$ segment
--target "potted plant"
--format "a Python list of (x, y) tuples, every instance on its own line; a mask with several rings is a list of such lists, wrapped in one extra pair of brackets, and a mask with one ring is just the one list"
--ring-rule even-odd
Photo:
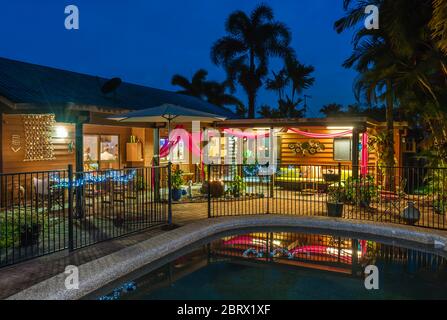
[(235, 198), (238, 198), (245, 192), (246, 188), (246, 184), (243, 180), (243, 178), (238, 175), (234, 177), (234, 180), (230, 183), (229, 190), (230, 194)]
[(373, 199), (377, 197), (378, 193), (378, 186), (376, 185), (372, 176), (359, 177), (361, 178), (356, 179), (349, 177), (346, 184), (347, 189), (346, 194), (346, 200), (363, 208), (369, 208), (371, 203)]
[(172, 173), (171, 178), (171, 182), (172, 188), (171, 192), (173, 201), (178, 201), (181, 199), (183, 192), (181, 188), (183, 184), (183, 176), (182, 178), (183, 171), (179, 169), (177, 169)]
[(336, 184), (328, 188), (327, 210), (328, 216), (333, 217), (342, 217), (344, 203), (346, 199), (346, 194), (344, 186)]
[[(210, 192), (211, 197), (216, 198), (222, 197), (224, 194), (224, 185), (222, 181), (216, 180), (214, 180), (209, 182), (205, 181), (202, 186), (201, 192), (206, 195)], [(210, 188), (210, 189), (208, 192), (208, 188)]]

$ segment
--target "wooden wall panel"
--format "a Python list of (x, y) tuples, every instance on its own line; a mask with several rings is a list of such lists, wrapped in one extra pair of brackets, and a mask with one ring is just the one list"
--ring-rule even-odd
[[(333, 158), (333, 138), (309, 138), (293, 133), (280, 133), (280, 159), (283, 164), (318, 165), (336, 165), (340, 163), (343, 165), (350, 165), (351, 161), (335, 161)], [(319, 141), (325, 145), (325, 150), (319, 152), (314, 155), (297, 155), (294, 151), (289, 148), (289, 144), (308, 142), (311, 140)], [(334, 130), (336, 129), (329, 129), (322, 127), (313, 127), (305, 128), (301, 127), (300, 130), (306, 131), (314, 133), (326, 134), (340, 132), (347, 129)], [(373, 152), (369, 152), (368, 163), (369, 166), (376, 166), (376, 156)], [(350, 137), (348, 134), (346, 137)]]
[[(75, 139), (74, 126), (75, 125), (63, 123), (57, 123), (56, 126), (63, 126), (67, 129), (68, 137), (64, 138), (59, 138), (53, 137), (55, 160), (41, 161), (24, 161), (25, 139), (25, 133), (21, 115), (14, 115), (2, 114), (2, 173), (27, 172), (45, 170), (62, 170), (67, 168), (68, 164), (74, 164), (75, 158), (75, 152), (69, 152), (69, 143)], [(16, 135), (20, 136), (21, 146), (20, 150), (15, 153), (12, 149), (12, 135)]]
[[(46, 170), (66, 170), (69, 164), (75, 165), (75, 150), (69, 151), (69, 143), (75, 141), (75, 129), (74, 124), (62, 123), (57, 123), (56, 126), (64, 126), (67, 130), (68, 136), (64, 138), (53, 137), (54, 153), (56, 159), (45, 161), (24, 161), (25, 142), (24, 137), (25, 133), (21, 115), (14, 115), (2, 114), (2, 139), (1, 172), (6, 173), (28, 172)], [(84, 124), (84, 134), (88, 134), (119, 135), (120, 151), (120, 168), (127, 167), (136, 166), (137, 163), (127, 163), (125, 154), (126, 146), (133, 129), (129, 127), (117, 126), (109, 126), (89, 124)], [(134, 132), (138, 137), (144, 141), (145, 161), (137, 164), (138, 166), (149, 165), (152, 159), (153, 154), (152, 147), (153, 129), (135, 128)], [(15, 152), (11, 149), (12, 135), (20, 135), (21, 147), (19, 151)]]

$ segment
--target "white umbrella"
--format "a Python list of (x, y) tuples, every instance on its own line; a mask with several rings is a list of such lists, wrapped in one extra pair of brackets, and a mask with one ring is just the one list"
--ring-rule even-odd
[(110, 119), (122, 122), (168, 122), (168, 138), (170, 134), (171, 122), (183, 122), (196, 121), (209, 122), (222, 121), (226, 119), (226, 117), (219, 115), (205, 112), (170, 104), (166, 104), (161, 106), (130, 112), (124, 114), (107, 117)]
[[(171, 122), (186, 122), (199, 120), (203, 122), (207, 122), (222, 121), (226, 119), (226, 117), (179, 106), (170, 104), (166, 104), (161, 106), (149, 108), (109, 117), (111, 119), (123, 122), (168, 122), (168, 139), (170, 134)], [(172, 214), (171, 201), (168, 201), (168, 220), (170, 226), (172, 223)], [(169, 186), (168, 196), (171, 200), (171, 188)], [(170, 172), (168, 176), (168, 181), (170, 181)], [(170, 150), (170, 145), (168, 140), (169, 152)], [(169, 159), (169, 169), (171, 164)]]

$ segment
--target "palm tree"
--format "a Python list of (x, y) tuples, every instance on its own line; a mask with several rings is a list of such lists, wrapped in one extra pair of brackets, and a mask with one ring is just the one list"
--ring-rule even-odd
[(228, 84), (225, 82), (221, 83), (214, 81), (210, 81), (205, 84), (205, 95), (208, 102), (220, 106), (235, 106), (236, 110), (236, 114), (241, 115), (246, 114), (245, 107), (239, 99), (232, 95), (227, 92), (228, 88)]
[(228, 93), (229, 86), (226, 82), (222, 83), (215, 81), (208, 81), (207, 78), (208, 72), (203, 69), (199, 69), (193, 76), (191, 81), (185, 77), (177, 74), (172, 77), (171, 84), (179, 86), (184, 89), (177, 91), (177, 93), (194, 96), (213, 104), (221, 107), (230, 106), (234, 106), (236, 110), (236, 114), (240, 115), (244, 113), (244, 106), (242, 102), (234, 96)]
[(206, 80), (208, 73), (205, 69), (199, 69), (192, 77), (191, 81), (185, 77), (181, 75), (177, 74), (172, 77), (171, 84), (177, 86), (184, 88), (181, 90), (177, 91), (177, 93), (198, 97), (203, 99), (205, 96), (206, 84)]
[[(430, 26), (433, 32), (432, 34), (434, 39), (436, 40), (440, 49), (445, 53), (447, 53), (447, 0), (433, 0), (433, 4), (434, 8), (433, 16), (430, 22)], [(447, 75), (447, 70), (444, 70), (446, 73)]]
[(211, 60), (217, 65), (223, 66), (226, 70), (228, 80), (234, 90), (236, 82), (240, 85), (246, 93), (248, 98), (248, 118), (254, 118), (255, 113), (257, 93), (263, 84), (263, 80), (267, 74), (269, 58), (274, 56), (283, 58), (292, 54), (292, 50), (289, 46), (291, 38), (291, 35), (287, 27), (282, 23), (275, 21), (272, 9), (264, 4), (261, 4), (253, 10), (249, 16), (245, 12), (239, 11), (233, 12), (228, 18), (225, 25), (227, 35), (221, 38), (215, 42), (211, 50)]
[[(298, 106), (304, 101), (300, 98), (296, 98), (297, 95), (302, 93), (306, 89), (313, 85), (315, 78), (311, 77), (311, 73), (314, 71), (314, 67), (301, 64), (294, 56), (290, 56), (285, 59), (284, 66), (278, 73), (273, 72), (273, 78), (266, 81), (266, 88), (277, 93), (278, 97), (278, 109), (272, 109), (269, 107), (264, 106), (259, 113), (262, 117), (279, 118), (299, 118), (304, 117), (306, 112), (305, 107), (298, 110)], [(285, 93), (286, 89), (290, 89), (290, 95)]]
[[(380, 17), (380, 30), (366, 30), (362, 25), (356, 32), (354, 39), (354, 50), (352, 54), (343, 65), (347, 68), (353, 68), (360, 73), (355, 85), (357, 97), (363, 95), (369, 103), (376, 102), (380, 100), (385, 102), (386, 108), (387, 138), (386, 156), (384, 155), (385, 164), (390, 167), (394, 165), (394, 153), (393, 114), (394, 108), (398, 103), (397, 91), (401, 88), (409, 89), (410, 83), (419, 80), (423, 84), (423, 74), (415, 75), (414, 63), (415, 55), (422, 44), (417, 37), (413, 35), (421, 31), (421, 18), (427, 10), (421, 3), (428, 0), (375, 0), (368, 3), (379, 7)], [(345, 0), (344, 7), (347, 12), (346, 16), (338, 20), (335, 24), (335, 28), (339, 33), (347, 29), (358, 25), (366, 17), (364, 12), (365, 4), (364, 0)], [(416, 6), (420, 10), (415, 10)]]
[[(416, 110), (423, 115), (429, 126), (433, 136), (438, 137), (436, 131), (441, 132), (437, 145), (442, 145), (447, 139), (446, 112), (441, 108), (446, 101), (445, 87), (447, 83), (446, 56), (440, 52), (435, 42), (430, 35), (431, 30), (429, 24), (435, 17), (431, 0), (375, 0), (368, 3), (379, 6), (380, 16), (380, 30), (367, 30), (362, 27), (357, 30), (354, 39), (354, 51), (350, 58), (345, 61), (344, 67), (353, 68), (360, 73), (355, 85), (357, 96), (363, 95), (369, 103), (380, 101), (385, 102), (387, 129), (385, 152), (383, 156), (384, 164), (389, 167), (394, 165), (393, 119), (394, 107), (408, 108), (412, 105), (418, 105)], [(352, 1), (345, 0), (345, 8), (349, 14), (335, 23), (335, 29), (339, 32), (357, 25), (364, 17), (364, 11), (365, 1), (361, 0)], [(442, 39), (435, 31), (434, 36), (442, 48)], [(440, 8), (444, 1), (435, 1), (436, 8)], [(436, 21), (443, 21), (442, 17)]]
[(300, 94), (306, 89), (310, 88), (314, 84), (315, 78), (310, 75), (316, 70), (313, 66), (301, 64), (294, 56), (290, 56), (285, 59), (285, 73), (291, 84), (291, 91), (292, 89), (291, 98), (293, 102), (296, 94)]
[(338, 115), (343, 112), (343, 110), (342, 112), (343, 106), (340, 104), (335, 103), (332, 103), (325, 105), (320, 109), (320, 113), (324, 114), (327, 117), (332, 117)]

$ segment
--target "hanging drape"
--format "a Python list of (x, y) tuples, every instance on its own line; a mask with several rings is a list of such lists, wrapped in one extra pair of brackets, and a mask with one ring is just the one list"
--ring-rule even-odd
[(369, 158), (368, 149), (368, 136), (367, 132), (364, 132), (362, 135), (362, 139), (361, 146), (362, 144), (361, 157), (361, 174), (362, 176), (366, 176), (368, 172), (368, 156)]
[(243, 138), (252, 139), (268, 137), (270, 136), (270, 134), (269, 132), (260, 134), (255, 134), (243, 132), (235, 131), (231, 129), (223, 129), (223, 132), (239, 138)]

